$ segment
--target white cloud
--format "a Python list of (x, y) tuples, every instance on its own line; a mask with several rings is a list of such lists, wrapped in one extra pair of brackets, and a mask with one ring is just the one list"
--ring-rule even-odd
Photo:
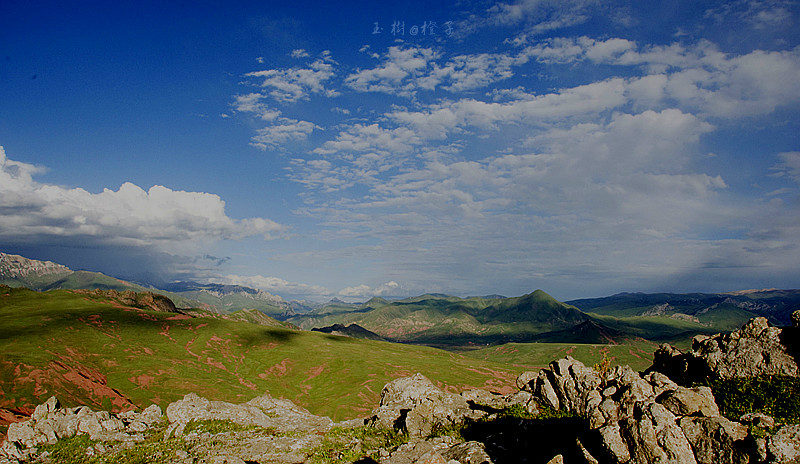
[(527, 31), (532, 34), (538, 34), (584, 23), (591, 17), (591, 11), (599, 2), (592, 0), (521, 0), (515, 3), (499, 3), (488, 10), (490, 23), (496, 23), (505, 25), (523, 23), (527, 24)]
[(355, 90), (365, 92), (379, 92), (409, 97), (413, 96), (420, 91), (432, 91), (439, 88), (452, 92), (461, 92), (481, 88), (513, 76), (512, 67), (522, 63), (516, 56), (498, 53), (485, 53), (454, 56), (442, 64), (438, 62), (442, 55), (430, 48), (392, 46), (384, 56), (376, 55), (382, 62), (375, 68), (356, 71), (345, 79), (346, 84)]
[(712, 43), (704, 41), (689, 47), (678, 44), (663, 46), (636, 47), (634, 43), (623, 39), (611, 39), (602, 41), (582, 37), (553, 39), (525, 49), (521, 54), (542, 62), (566, 64), (585, 60), (622, 66), (640, 66), (650, 74), (629, 80), (632, 96), (637, 102), (652, 105), (676, 102), (681, 107), (715, 117), (732, 118), (770, 113), (780, 106), (800, 102), (800, 88), (795, 84), (800, 77), (800, 46), (791, 50), (766, 52), (759, 49), (743, 55), (733, 56), (724, 54)]
[(263, 103), (261, 100), (265, 99), (264, 95), (257, 93), (251, 93), (243, 95), (238, 95), (234, 96), (234, 101), (231, 105), (235, 111), (254, 113), (261, 119), (265, 121), (273, 121), (281, 115), (281, 111), (274, 109)]
[(261, 82), (257, 85), (264, 89), (264, 96), (268, 96), (281, 103), (291, 103), (306, 99), (312, 94), (322, 94), (329, 97), (337, 96), (338, 92), (325, 88), (325, 82), (329, 80), (335, 75), (334, 67), (335, 61), (325, 52), (323, 56), (311, 63), (306, 67), (294, 67), (286, 69), (271, 69), (247, 73), (244, 77), (253, 78)]
[(304, 140), (316, 129), (320, 127), (308, 121), (301, 121), (289, 118), (278, 118), (275, 124), (258, 129), (256, 135), (251, 138), (252, 145), (264, 150), (277, 147), (291, 141), (299, 141)]
[(794, 180), (795, 182), (800, 183), (800, 152), (795, 151), (793, 152), (787, 152), (779, 153), (778, 156), (781, 161), (782, 162), (772, 168), (772, 169), (777, 172), (779, 176), (787, 176)]
[(380, 65), (371, 69), (360, 70), (348, 76), (345, 80), (346, 85), (358, 91), (367, 92), (379, 92), (409, 96), (413, 94), (417, 89), (422, 88), (432, 89), (438, 84), (437, 80), (429, 75), (431, 62), (439, 56), (430, 48), (411, 47), (407, 48), (394, 46), (389, 48)]
[(403, 290), (400, 285), (394, 281), (390, 281), (373, 288), (363, 284), (361, 285), (351, 287), (347, 287), (339, 291), (339, 296), (347, 298), (369, 298), (377, 296), (401, 296)]
[(240, 275), (230, 274), (216, 280), (220, 283), (245, 286), (262, 290), (283, 296), (284, 298), (303, 297), (323, 297), (332, 295), (333, 292), (324, 287), (317, 285), (312, 285), (288, 281), (277, 277), (267, 277), (260, 275), (244, 276)]
[(324, 155), (342, 152), (360, 152), (371, 151), (399, 153), (405, 153), (411, 151), (415, 145), (419, 145), (421, 141), (415, 132), (405, 127), (400, 127), (393, 129), (384, 129), (377, 124), (356, 124), (350, 127), (345, 131), (339, 133), (335, 140), (325, 142), (322, 146), (313, 152)]
[(310, 56), (306, 50), (304, 49), (296, 49), (291, 52), (290, 56), (293, 58), (303, 58), (308, 57)]
[(285, 227), (273, 221), (261, 218), (233, 219), (226, 215), (224, 201), (217, 195), (199, 192), (176, 191), (157, 184), (146, 191), (127, 181), (117, 191), (106, 189), (100, 193), (94, 194), (80, 188), (68, 188), (36, 182), (32, 176), (41, 170), (30, 165), (9, 160), (0, 146), (0, 236), (9, 241), (37, 238), (43, 243), (62, 240), (71, 237), (81, 237), (101, 243), (155, 248), (163, 250), (186, 249), (224, 239), (236, 240), (249, 236), (260, 235), (267, 239), (282, 232)]
[(622, 106), (627, 102), (625, 95), (625, 81), (620, 78), (613, 78), (552, 93), (505, 103), (487, 102), (471, 99), (462, 99), (457, 101), (431, 105), (423, 111), (395, 111), (386, 115), (399, 123), (412, 127), (421, 135), (429, 139), (443, 138), (456, 129), (471, 127), (490, 129), (496, 128), (497, 124), (521, 122), (532, 124), (536, 122), (560, 120), (574, 116), (598, 113)]

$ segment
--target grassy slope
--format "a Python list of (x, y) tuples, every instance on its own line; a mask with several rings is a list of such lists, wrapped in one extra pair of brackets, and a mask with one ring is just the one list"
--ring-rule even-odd
[(467, 298), (433, 295), (426, 295), (378, 305), (370, 309), (366, 307), (357, 311), (320, 313), (292, 318), (288, 320), (302, 328), (323, 327), (335, 324), (357, 324), (384, 337), (398, 341), (443, 346), (461, 346), (475, 343), (480, 344), (508, 341), (530, 340), (536, 334), (571, 327), (589, 318), (575, 308), (557, 301), (542, 291), (537, 291), (521, 297), (500, 299), (486, 299), (478, 297)]
[(99, 297), (78, 294), (65, 290), (38, 293), (23, 289), (6, 289), (0, 292), (0, 407), (34, 406), (55, 393), (67, 404), (85, 404), (112, 409), (131, 407), (127, 399), (140, 408), (155, 403), (164, 406), (191, 391), (213, 399), (241, 402), (267, 391), (276, 396), (288, 398), (316, 413), (342, 419), (365, 414), (379, 403), (380, 389), (391, 379), (420, 372), (454, 390), (460, 390), (470, 386), (496, 389), (512, 385), (517, 369), (430, 348), (354, 339), (269, 327), (210, 316), (190, 318), (180, 315), (113, 306)]
[(550, 362), (564, 357), (568, 355), (590, 366), (600, 363), (605, 356), (611, 360), (611, 365), (626, 364), (637, 370), (644, 370), (652, 364), (653, 353), (658, 346), (654, 343), (642, 340), (621, 345), (579, 344), (561, 343), (512, 343), (464, 352), (465, 356), (477, 359), (505, 363), (523, 370), (535, 370), (547, 367)]
[(240, 294), (231, 294), (220, 297), (203, 291), (187, 291), (178, 293), (180, 296), (186, 299), (203, 303), (216, 308), (222, 313), (230, 313), (244, 309), (255, 309), (267, 314), (274, 315), (278, 315), (286, 311), (279, 306), (271, 302), (265, 300), (261, 300)]

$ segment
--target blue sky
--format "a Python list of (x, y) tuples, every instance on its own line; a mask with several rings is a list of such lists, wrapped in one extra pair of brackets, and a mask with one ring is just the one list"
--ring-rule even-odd
[(429, 292), (520, 295), (540, 288), (561, 299), (607, 295), (623, 291), (729, 291), (747, 288), (800, 287), (800, 26), (800, 6), (795, 1), (645, 2), (523, 0), (504, 2), (409, 2), (401, 6), (372, 2), (204, 2), (171, 5), (143, 2), (2, 2), (0, 11), (0, 250), (140, 281), (196, 280), (247, 285), (287, 298), (365, 300), (372, 296), (408, 296)]

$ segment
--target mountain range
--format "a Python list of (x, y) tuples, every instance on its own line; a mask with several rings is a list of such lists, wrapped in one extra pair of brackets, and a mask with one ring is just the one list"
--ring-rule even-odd
[(766, 316), (774, 325), (789, 325), (789, 315), (800, 307), (800, 291), (769, 289), (719, 293), (668, 294), (622, 293), (606, 297), (559, 302), (541, 289), (516, 298), (492, 295), (463, 298), (439, 293), (394, 300), (375, 297), (363, 303), (347, 303), (335, 298), (324, 304), (289, 301), (264, 291), (242, 286), (210, 283), (176, 282), (157, 289), (128, 282), (94, 272), (72, 270), (60, 264), (0, 253), (0, 284), (42, 291), (54, 289), (95, 289), (159, 293), (172, 299), (178, 308), (197, 308), (221, 314), (235, 314), (245, 309), (252, 311), (235, 317), (254, 319), (256, 311), (304, 330), (329, 328), (335, 325), (340, 330), (354, 324), (361, 330), (389, 341), (449, 348), (466, 348), (513, 342), (530, 342), (611, 344), (643, 339), (661, 342), (685, 339), (687, 335), (733, 330), (753, 316)]

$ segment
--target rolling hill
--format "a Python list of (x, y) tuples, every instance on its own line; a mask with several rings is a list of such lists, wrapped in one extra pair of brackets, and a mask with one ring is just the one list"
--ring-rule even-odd
[(38, 291), (44, 291), (58, 289), (91, 289), (143, 292), (148, 291), (158, 293), (168, 297), (180, 308), (202, 308), (225, 314), (245, 309), (255, 309), (272, 316), (285, 317), (312, 310), (298, 302), (287, 302), (280, 297), (258, 290), (241, 286), (217, 284), (202, 284), (194, 282), (179, 282), (166, 285), (158, 289), (125, 281), (96, 272), (84, 271), (74, 271), (65, 266), (48, 261), (41, 261), (4, 253), (0, 253), (0, 284), (16, 287), (23, 287)]
[(204, 311), (156, 311), (127, 305), (110, 291), (55, 290), (42, 292), (4, 286), (0, 292), (0, 408), (25, 411), (56, 394), (67, 404), (85, 404), (104, 409), (122, 410), (156, 403), (163, 407), (191, 391), (212, 399), (241, 402), (268, 390), (273, 396), (288, 398), (316, 413), (342, 419), (362, 415), (377, 404), (382, 386), (392, 379), (420, 372), (453, 388), (480, 387), (494, 389), (511, 384), (517, 369), (432, 348), (350, 338), (283, 328), (255, 313), (225, 316)]
[(306, 330), (338, 324), (356, 324), (391, 341), (444, 347), (480, 345), (513, 341), (528, 341), (543, 333), (568, 329), (588, 320), (588, 316), (574, 307), (558, 302), (540, 289), (530, 294), (513, 298), (485, 298), (479, 297), (461, 298), (447, 295), (431, 294), (395, 301), (373, 299), (358, 307), (347, 308), (339, 305), (330, 310), (324, 307), (309, 314), (292, 317), (288, 321)]

